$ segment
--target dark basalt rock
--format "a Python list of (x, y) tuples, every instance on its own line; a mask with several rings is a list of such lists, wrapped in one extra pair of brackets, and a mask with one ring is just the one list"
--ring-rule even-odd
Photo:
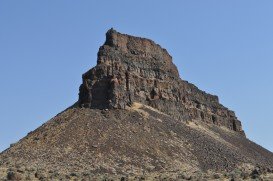
[(134, 102), (137, 102), (151, 106), (171, 116), (175, 119), (184, 121), (195, 120), (226, 127), (229, 129), (239, 133), (244, 136), (245, 135), (240, 122), (233, 111), (231, 111), (219, 103), (218, 97), (213, 95), (208, 94), (200, 90), (195, 86), (180, 78), (177, 68), (173, 63), (172, 58), (164, 48), (150, 40), (119, 33), (111, 28), (106, 34), (106, 42), (100, 48), (98, 53), (97, 66), (86, 72), (83, 76), (83, 82), (80, 87), (79, 100), (78, 102), (80, 107), (99, 109), (124, 109), (129, 106)]

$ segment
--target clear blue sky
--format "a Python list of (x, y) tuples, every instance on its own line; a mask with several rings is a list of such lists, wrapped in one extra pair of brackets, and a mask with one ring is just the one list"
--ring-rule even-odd
[(75, 102), (78, 96), (78, 88), (81, 82), (81, 74), (96, 64), (96, 54), (100, 45), (104, 43), (106, 31), (112, 27), (121, 32), (149, 38), (160, 44), (169, 51), (178, 67), (182, 78), (193, 83), (203, 90), (219, 96), (221, 103), (235, 111), (242, 123), (248, 137), (252, 140), (272, 151), (273, 147), (273, 33), (273, 0), (267, 0), (260, 1), (254, 0), (174, 0), (170, 1), (140, 0), (136, 1), (120, 0), (114, 1), (96, 0), (49, 0), (45, 1), (31, 0), (0, 0), (0, 84), (1, 88), (0, 97), (0, 150), (3, 150), (49, 119)]

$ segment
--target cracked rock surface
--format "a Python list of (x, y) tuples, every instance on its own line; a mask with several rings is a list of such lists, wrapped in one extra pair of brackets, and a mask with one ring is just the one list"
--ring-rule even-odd
[(200, 90), (195, 86), (181, 79), (171, 57), (166, 50), (150, 40), (119, 33), (112, 29), (106, 33), (106, 41), (99, 51), (97, 65), (83, 75), (83, 82), (80, 88), (79, 99), (75, 104), (59, 114), (29, 134), (0, 154), (0, 180), (140, 180), (269, 180), (273, 180), (273, 153), (247, 139), (241, 125), (234, 112), (220, 104), (217, 96), (211, 95)]
[(80, 88), (79, 99), (79, 106), (88, 108), (107, 109), (115, 108), (124, 109), (129, 106), (134, 102), (139, 102), (157, 109), (177, 119), (185, 121), (196, 120), (221, 126), (224, 126), (232, 130), (240, 133), (244, 136), (241, 123), (237, 118), (234, 112), (220, 104), (217, 96), (211, 95), (200, 90), (195, 86), (180, 78), (177, 68), (173, 63), (172, 58), (165, 49), (151, 40), (119, 33), (111, 28), (106, 34), (106, 40), (103, 46), (100, 47), (98, 54), (97, 66), (91, 69), (83, 75), (83, 82)]

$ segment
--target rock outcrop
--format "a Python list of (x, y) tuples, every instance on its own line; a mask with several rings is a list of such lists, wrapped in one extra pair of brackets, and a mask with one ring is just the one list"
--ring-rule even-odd
[(237, 118), (234, 112), (221, 105), (217, 96), (211, 95), (200, 90), (195, 86), (181, 79), (177, 68), (173, 63), (172, 58), (167, 51), (159, 45), (148, 39), (136, 37), (119, 33), (111, 28), (106, 34), (106, 40), (103, 46), (100, 47), (98, 54), (97, 65), (83, 75), (83, 82), (80, 87), (79, 100), (78, 102), (80, 107), (100, 109), (124, 109), (129, 106), (134, 102), (138, 102), (155, 108), (171, 116), (175, 119), (183, 121), (189, 121), (194, 120), (222, 126), (239, 133), (244, 136), (241, 123)]
[(119, 33), (112, 29), (107, 32), (106, 41), (99, 51), (98, 56), (98, 65), (83, 75), (83, 82), (80, 88), (79, 99), (75, 104), (42, 125), (11, 146), (0, 154), (0, 180), (221, 180), (254, 179), (273, 180), (273, 153), (263, 148), (245, 137), (240, 122), (233, 112), (221, 105), (217, 97), (206, 93), (200, 90), (192, 84), (180, 79), (178, 71), (167, 51), (150, 40), (131, 36)]

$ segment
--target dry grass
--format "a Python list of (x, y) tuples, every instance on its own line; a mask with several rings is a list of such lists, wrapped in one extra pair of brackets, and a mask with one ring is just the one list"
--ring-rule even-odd
[[(227, 146), (232, 149), (238, 149), (235, 147), (230, 143), (226, 141), (222, 138), (221, 137), (220, 135), (215, 132), (214, 132), (210, 129), (208, 125), (204, 124), (197, 123), (194, 121), (189, 121), (186, 125), (192, 128), (202, 132), (216, 140)], [(224, 129), (225, 131), (228, 129)]]
[[(70, 109), (60, 114), (33, 132), (16, 144), (6, 152), (0, 154), (0, 159), (4, 164), (9, 163), (9, 168), (15, 166), (18, 162), (25, 166), (32, 165), (37, 171), (37, 168), (43, 168), (48, 176), (54, 176), (56, 170), (60, 174), (69, 175), (75, 171), (81, 179), (88, 172), (87, 180), (94, 176), (102, 178), (108, 173), (109, 178), (119, 173), (124, 175), (145, 176), (146, 180), (159, 180), (163, 178), (178, 178), (179, 174), (193, 175), (200, 172), (200, 170), (231, 170), (236, 168), (247, 160), (251, 164), (261, 163), (265, 160), (254, 156), (258, 153), (267, 159), (265, 165), (272, 160), (272, 154), (243, 137), (230, 134), (227, 130), (210, 126), (204, 125), (190, 121), (187, 124), (178, 120), (175, 120), (159, 111), (139, 103), (135, 103), (126, 110), (112, 110)], [(6, 170), (2, 168), (0, 174), (2, 177), (6, 177)], [(33, 178), (36, 171), (31, 172)], [(245, 150), (239, 150), (243, 146)], [(53, 169), (53, 173), (48, 172)]]
[(141, 114), (144, 118), (144, 119), (148, 119), (149, 115), (150, 114), (142, 109), (140, 109), (144, 107), (144, 105), (139, 103), (134, 102), (130, 108), (128, 109), (131, 110), (136, 111)]
[(4, 180), (6, 178), (7, 174), (7, 169), (5, 168), (1, 168), (0, 166), (0, 180)]

